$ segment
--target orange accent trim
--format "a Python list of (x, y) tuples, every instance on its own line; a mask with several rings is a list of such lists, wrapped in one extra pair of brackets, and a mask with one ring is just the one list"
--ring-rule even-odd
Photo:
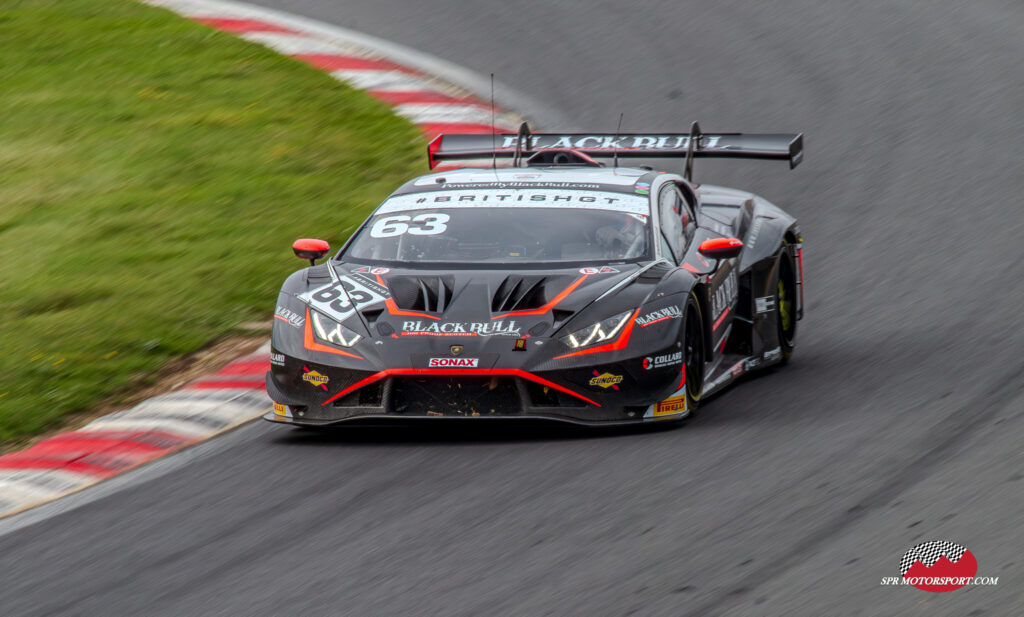
[(632, 331), (635, 324), (635, 320), (640, 312), (640, 308), (637, 308), (620, 334), (615, 341), (589, 349), (574, 352), (554, 357), (553, 359), (558, 359), (600, 352), (621, 350), (627, 346)]
[[(385, 298), (385, 305), (390, 315), (394, 315), (417, 316), (436, 320), (440, 320), (440, 317), (426, 313), (413, 311), (406, 311), (398, 308), (393, 298)], [(387, 288), (387, 285), (379, 274), (376, 277), (379, 284)]]
[(396, 368), (394, 369), (386, 369), (357, 382), (339, 392), (322, 403), (321, 406), (325, 406), (337, 399), (358, 389), (387, 377), (395, 375), (459, 376), (508, 376), (519, 377), (557, 390), (601, 408), (600, 404), (567, 388), (528, 372), (520, 369), (440, 369), (418, 368)]
[(730, 311), (730, 307), (726, 307), (715, 321), (713, 326), (713, 330), (717, 330), (723, 321)]
[(537, 315), (544, 314), (550, 311), (576, 289), (589, 275), (585, 274), (572, 283), (564, 290), (553, 299), (543, 306), (539, 308), (505, 313), (491, 317), (492, 320), (510, 316)]
[(310, 319), (310, 310), (307, 306), (305, 317), (304, 346), (307, 349), (355, 358), (361, 360), (365, 358), (358, 355), (340, 350), (329, 346), (318, 343), (314, 340)]
[(291, 322), (286, 318), (280, 315), (275, 314), (273, 318), (278, 319), (290, 324)]

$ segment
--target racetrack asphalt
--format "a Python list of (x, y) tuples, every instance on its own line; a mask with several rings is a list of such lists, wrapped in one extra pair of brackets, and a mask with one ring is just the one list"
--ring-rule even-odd
[[(1024, 297), (1021, 145), (1024, 141), (1024, 7), (1011, 0), (886, 0), (869, 5), (826, 0), (619, 3), (577, 0), (542, 5), (526, 1), (260, 0), (264, 4), (394, 40), (486, 74), (559, 110), (571, 124), (544, 128), (612, 130), (622, 110), (624, 131), (685, 130), (694, 119), (709, 131), (806, 132), (806, 159), (797, 170), (765, 162), (697, 162), (696, 179), (755, 191), (799, 216), (804, 235), (808, 307), (792, 364), (729, 389), (678, 430), (591, 432), (527, 429), (345, 430), (323, 435), (256, 423), (210, 443), (220, 446), (167, 471), (0, 536), (0, 615), (951, 615), (998, 616), (1024, 613), (1024, 543), (1024, 365), (1019, 304)], [(896, 575), (902, 553), (926, 539), (958, 542), (976, 554), (980, 576), (999, 576), (999, 585), (936, 594), (878, 583)]]

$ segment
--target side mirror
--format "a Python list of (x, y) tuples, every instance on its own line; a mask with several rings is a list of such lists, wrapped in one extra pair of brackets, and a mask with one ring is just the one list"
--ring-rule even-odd
[(698, 252), (705, 256), (716, 259), (728, 259), (738, 257), (744, 247), (742, 241), (736, 238), (714, 238), (705, 241), (700, 244), (698, 248)]
[(294, 254), (299, 258), (309, 260), (311, 266), (315, 265), (315, 261), (323, 257), (330, 251), (330, 247), (329, 243), (323, 240), (315, 239), (299, 239), (294, 242), (292, 246)]

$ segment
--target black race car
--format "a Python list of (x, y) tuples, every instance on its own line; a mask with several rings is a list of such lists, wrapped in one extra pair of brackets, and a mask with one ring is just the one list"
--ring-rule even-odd
[[(430, 168), (453, 161), (482, 161), (485, 166), (446, 170), (410, 180), (379, 206), (332, 259), (315, 265), (330, 249), (325, 241), (304, 239), (293, 244), (296, 254), (312, 264), (285, 280), (276, 308), (267, 391), (276, 404), (267, 421), (316, 426), (345, 422), (445, 418), (508, 418), (553, 420), (599, 425), (683, 418), (696, 411), (701, 399), (746, 373), (786, 361), (793, 353), (797, 324), (803, 313), (801, 233), (794, 218), (761, 197), (741, 191), (691, 182), (694, 157), (784, 158), (793, 168), (802, 158), (802, 135), (703, 134), (695, 123), (689, 134), (531, 134), (525, 123), (518, 134), (442, 135), (429, 144)], [(684, 157), (683, 175), (618, 165), (624, 157)]]

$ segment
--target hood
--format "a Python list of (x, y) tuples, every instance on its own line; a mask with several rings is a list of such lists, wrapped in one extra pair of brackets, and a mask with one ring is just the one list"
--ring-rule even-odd
[[(372, 336), (400, 336), (407, 334), (446, 336), (549, 336), (589, 306), (600, 296), (637, 272), (642, 266), (635, 264), (542, 270), (532, 269), (511, 273), (507, 270), (484, 270), (476, 269), (442, 270), (384, 268), (349, 263), (333, 264), (339, 276), (370, 287), (382, 298), (378, 301), (361, 304), (357, 314)], [(631, 286), (623, 285), (616, 292), (621, 293)]]

